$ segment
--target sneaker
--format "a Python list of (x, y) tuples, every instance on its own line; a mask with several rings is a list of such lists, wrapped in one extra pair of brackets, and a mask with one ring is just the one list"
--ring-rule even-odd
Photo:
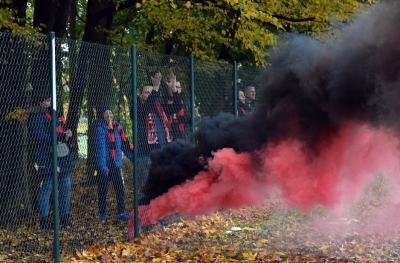
[(100, 217), (100, 221), (103, 222), (107, 221), (107, 218), (105, 214), (101, 214)]
[(123, 221), (127, 221), (131, 218), (130, 217), (128, 213), (124, 213), (119, 215), (118, 219)]

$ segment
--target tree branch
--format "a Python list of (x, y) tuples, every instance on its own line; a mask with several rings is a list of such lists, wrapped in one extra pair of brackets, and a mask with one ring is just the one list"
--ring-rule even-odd
[(272, 15), (273, 17), (284, 20), (291, 22), (301, 22), (314, 21), (315, 19), (315, 17), (301, 18), (292, 18), (281, 15)]

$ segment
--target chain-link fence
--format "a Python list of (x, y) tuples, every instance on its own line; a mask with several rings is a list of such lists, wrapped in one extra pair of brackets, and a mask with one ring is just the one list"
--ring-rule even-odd
[[(103, 247), (126, 240), (129, 211), (134, 210), (134, 188), (138, 189), (138, 205), (145, 204), (163, 192), (150, 184), (146, 184), (151, 153), (178, 139), (190, 142), (193, 129), (203, 116), (215, 116), (222, 111), (236, 115), (235, 92), (247, 85), (253, 85), (259, 91), (259, 70), (200, 60), (138, 51), (134, 55), (130, 49), (99, 45), (64, 39), (55, 39), (55, 55), (52, 59), (50, 38), (28, 35), (0, 34), (0, 79), (1, 91), (0, 145), (2, 150), (0, 168), (0, 261), (52, 262), (58, 253), (64, 258), (72, 255), (76, 249), (83, 249), (91, 244)], [(52, 159), (57, 158), (58, 196), (53, 198), (53, 178)], [(55, 96), (52, 97), (51, 76), (51, 60), (55, 60)], [(55, 122), (55, 137), (57, 144), (52, 144), (52, 126)], [(51, 111), (52, 98), (56, 99), (57, 111)], [(53, 218), (57, 211), (59, 225), (55, 224)], [(135, 132), (137, 136), (137, 145), (132, 145)], [(136, 170), (138, 186), (133, 184)], [(59, 243), (59, 252), (55, 251), (55, 243)], [(131, 66), (136, 61), (136, 72)], [(138, 166), (134, 170), (135, 159)]]

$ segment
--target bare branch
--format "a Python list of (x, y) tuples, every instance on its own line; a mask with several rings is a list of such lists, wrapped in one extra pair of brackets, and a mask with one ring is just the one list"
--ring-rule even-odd
[(284, 20), (291, 22), (301, 22), (314, 21), (315, 19), (315, 17), (299, 18), (292, 18), (281, 15), (273, 15), (273, 17)]

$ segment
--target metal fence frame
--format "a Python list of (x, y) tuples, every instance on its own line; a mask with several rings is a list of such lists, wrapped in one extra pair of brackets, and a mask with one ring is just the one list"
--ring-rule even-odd
[[(56, 76), (55, 45), (55, 39), (54, 32), (52, 32), (48, 35), (49, 47), (49, 69), (50, 73), (49, 86), (51, 88), (52, 104), (52, 145), (53, 153), (56, 153), (56, 146), (57, 142), (56, 135), (56, 107)], [(134, 121), (132, 129), (134, 145), (137, 145), (138, 140), (137, 135), (137, 107), (136, 103), (137, 91), (137, 73), (138, 67), (136, 58), (137, 56), (136, 46), (133, 44), (130, 50), (131, 63), (130, 74), (132, 74), (132, 83), (130, 83), (132, 91), (133, 116), (131, 116)], [(190, 81), (189, 79), (191, 95), (190, 93), (191, 131), (194, 132), (195, 122), (194, 115), (195, 117), (195, 72), (196, 62), (192, 54), (190, 56)], [(233, 109), (232, 115), (237, 115), (238, 106), (237, 102), (238, 96), (238, 84), (241, 80), (238, 80), (238, 64), (235, 60), (230, 67), (232, 67), (231, 94)], [(134, 193), (135, 237), (139, 236), (138, 203), (137, 187), (138, 181), (137, 161), (135, 157), (133, 174), (134, 182)], [(54, 210), (58, 210), (59, 200), (58, 201), (57, 158), (56, 154), (53, 154), (52, 159), (53, 191), (53, 206)], [(59, 222), (58, 213), (54, 213), (54, 237), (53, 244), (54, 262), (60, 262)], [(137, 156), (137, 147), (135, 147), (134, 152), (135, 156)]]

